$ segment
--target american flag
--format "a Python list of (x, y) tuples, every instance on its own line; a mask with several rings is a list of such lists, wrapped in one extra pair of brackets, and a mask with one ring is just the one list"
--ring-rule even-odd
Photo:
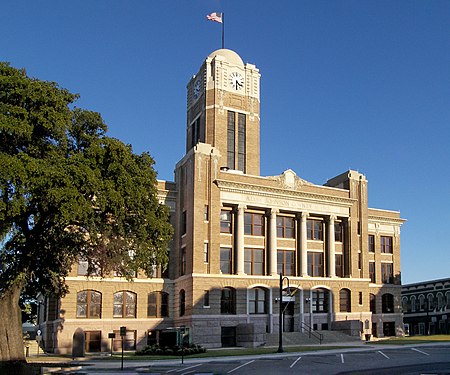
[(206, 16), (207, 19), (213, 21), (221, 23), (223, 23), (222, 17), (222, 13), (221, 13), (214, 12)]

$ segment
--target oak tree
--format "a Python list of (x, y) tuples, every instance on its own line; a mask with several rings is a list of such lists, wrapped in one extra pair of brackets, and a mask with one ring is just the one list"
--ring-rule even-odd
[(115, 271), (130, 279), (139, 269), (151, 276), (155, 265), (165, 265), (167, 261), (167, 247), (172, 234), (167, 208), (158, 202), (154, 162), (148, 153), (134, 154), (131, 147), (116, 139), (107, 136), (107, 127), (98, 113), (73, 107), (78, 97), (57, 84), (28, 77), (25, 71), (11, 67), (9, 63), (0, 63), (0, 338), (0, 361), (24, 361), (19, 299), (22, 289), (31, 286), (35, 292), (60, 296), (67, 292), (65, 280), (73, 264), (80, 259), (88, 260), (90, 273), (94, 272), (106, 275)]

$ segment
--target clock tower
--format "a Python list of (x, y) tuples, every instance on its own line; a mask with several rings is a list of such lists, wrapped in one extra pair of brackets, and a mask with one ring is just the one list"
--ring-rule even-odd
[(205, 60), (197, 74), (192, 77), (187, 86), (187, 118), (186, 153), (199, 143), (209, 144), (219, 151), (219, 166), (241, 171), (246, 174), (259, 175), (260, 171), (260, 76), (259, 71), (254, 64), (244, 64), (239, 55), (233, 51), (226, 49), (219, 49), (210, 54)]

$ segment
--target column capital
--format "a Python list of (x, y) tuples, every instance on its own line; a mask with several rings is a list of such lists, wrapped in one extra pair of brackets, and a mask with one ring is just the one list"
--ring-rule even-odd
[(272, 215), (276, 215), (279, 214), (280, 210), (276, 208), (271, 208), (270, 210), (270, 214)]
[(337, 216), (333, 214), (334, 215), (329, 215), (329, 218), (328, 218), (330, 222), (335, 221), (337, 218)]
[(245, 204), (239, 204), (237, 207), (238, 211), (242, 211), (248, 208), (247, 207)]
[(309, 212), (304, 211), (300, 213), (301, 218), (304, 219), (308, 218), (310, 214), (309, 213)]

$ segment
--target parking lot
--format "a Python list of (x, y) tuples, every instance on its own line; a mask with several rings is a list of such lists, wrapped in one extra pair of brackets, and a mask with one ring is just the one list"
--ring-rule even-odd
[[(450, 374), (450, 344), (395, 347), (374, 346), (370, 348), (337, 350), (299, 353), (287, 353), (262, 356), (224, 358), (190, 359), (183, 364), (175, 362), (170, 363), (152, 362), (126, 363), (122, 373), (131, 374), (147, 373), (156, 374), (190, 375), (201, 374), (267, 374), (291, 374), (295, 373), (308, 374), (391, 374), (395, 371), (395, 375), (402, 374)], [(92, 374), (107, 370), (101, 366), (114, 366), (110, 361), (95, 363), (89, 370), (85, 367), (82, 372)], [(109, 368), (108, 373), (112, 373), (113, 368)]]

